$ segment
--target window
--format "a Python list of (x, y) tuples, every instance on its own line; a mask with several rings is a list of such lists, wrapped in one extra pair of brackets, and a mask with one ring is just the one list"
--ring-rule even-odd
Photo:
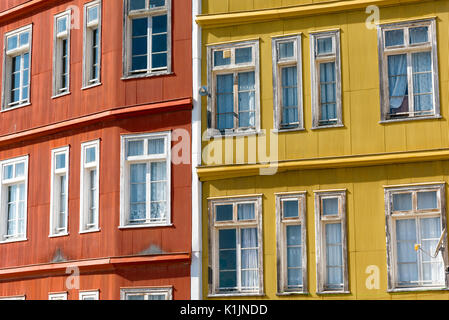
[(30, 83), (31, 75), (30, 71), (31, 65), (32, 31), (32, 25), (30, 25), (5, 34), (4, 41), (5, 44), (3, 74), (3, 94), (2, 109), (6, 110), (22, 106), (30, 103)]
[(68, 233), (68, 193), (69, 171), (69, 147), (64, 147), (62, 148), (52, 150), (51, 173), (51, 188), (50, 211), (50, 236), (67, 235)]
[(274, 99), (274, 123), (275, 129), (281, 130), (288, 129), (303, 129), (302, 87), (301, 35), (285, 36), (273, 38), (272, 43), (273, 61), (273, 77)]
[(412, 22), (382, 25), (378, 27), (378, 37), (380, 68), (381, 112), (382, 120), (407, 119), (418, 119), (424, 117), (438, 117), (440, 112), (439, 101), (437, 48), (435, 19), (429, 19)]
[(277, 254), (277, 263), (278, 294), (299, 293), (307, 293), (307, 264), (306, 235), (306, 195), (304, 191), (300, 193), (288, 193), (276, 194), (276, 200)]
[(415, 288), (447, 287), (444, 262), (447, 257), (446, 237), (444, 237), (443, 250), (438, 252), (437, 257), (433, 256), (443, 231), (446, 227), (445, 184), (435, 184), (400, 186), (385, 187), (386, 216), (387, 226), (388, 286), (389, 290), (409, 290)]
[(99, 231), (99, 152), (100, 140), (88, 142), (81, 144), (81, 154), (80, 199), (80, 232)]
[(100, 83), (101, 51), (101, 0), (90, 2), (84, 5), (84, 39), (83, 72), (83, 88), (98, 84)]
[(165, 288), (131, 288), (121, 289), (121, 300), (172, 300), (172, 287), (167, 287)]
[(121, 227), (151, 226), (170, 225), (170, 199), (171, 191), (170, 187), (171, 171), (171, 158), (170, 154), (171, 140), (170, 132), (163, 132), (159, 133), (122, 136), (122, 183), (121, 202)]
[(54, 17), (54, 26), (53, 69), (53, 96), (57, 96), (65, 94), (69, 92), (70, 68), (70, 39), (71, 17), (71, 11), (69, 10), (60, 14), (59, 14)]
[(97, 290), (93, 290), (95, 291), (80, 291), (79, 294), (79, 300), (99, 300), (99, 291)]
[(330, 191), (315, 191), (316, 243), (318, 293), (349, 293), (348, 281), (346, 221), (346, 191), (336, 190)]
[(259, 45), (258, 41), (247, 41), (233, 44), (227, 44), (212, 46), (208, 48), (208, 87), (213, 89), (208, 99), (208, 118), (209, 136), (216, 132), (218, 134), (240, 132), (250, 132), (259, 131), (260, 127), (259, 120), (260, 97), (259, 86)]
[(311, 45), (311, 66), (312, 88), (312, 124), (314, 129), (324, 127), (343, 126), (342, 119), (341, 82), (340, 42), (340, 30), (332, 31), (311, 33), (310, 37)]
[(0, 238), (0, 242), (17, 241), (26, 240), (27, 210), (27, 190), (28, 168), (28, 156), (23, 157), (7, 160), (1, 162), (1, 187)]
[(26, 300), (26, 299), (25, 295), (21, 295), (23, 296), (18, 296), (4, 297), (0, 297), (0, 300)]
[(210, 295), (263, 295), (263, 269), (262, 246), (262, 196), (249, 197), (217, 199), (209, 200), (210, 238), (209, 258), (210, 276), (209, 291)]
[(126, 16), (124, 28), (124, 77), (141, 76), (148, 76), (160, 74), (166, 74), (171, 72), (171, 0), (125, 0)]
[(67, 292), (63, 292), (65, 293), (50, 293), (48, 296), (48, 300), (67, 300)]

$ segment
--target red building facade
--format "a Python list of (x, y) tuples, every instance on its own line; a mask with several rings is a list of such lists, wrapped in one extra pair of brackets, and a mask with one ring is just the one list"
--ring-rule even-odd
[(183, 0), (57, 1), (40, 0), (20, 1), (0, 2), (0, 31), (2, 44), (2, 111), (0, 115), (0, 163), (1, 167), (0, 228), (0, 298), (37, 299), (190, 299), (191, 221), (191, 183), (190, 146), (192, 97), (191, 20), (191, 3)]

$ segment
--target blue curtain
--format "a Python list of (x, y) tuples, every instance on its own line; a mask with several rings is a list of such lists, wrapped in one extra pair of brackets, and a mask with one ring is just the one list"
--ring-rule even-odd
[(390, 108), (391, 112), (396, 112), (391, 109), (396, 109), (400, 108), (404, 101), (408, 99), (407, 67), (407, 58), (405, 54), (399, 55), (392, 55), (388, 56), (388, 65), (389, 87), (390, 104)]
[(422, 27), (409, 28), (410, 42), (412, 44), (423, 43), (428, 42), (428, 27), (426, 26)]

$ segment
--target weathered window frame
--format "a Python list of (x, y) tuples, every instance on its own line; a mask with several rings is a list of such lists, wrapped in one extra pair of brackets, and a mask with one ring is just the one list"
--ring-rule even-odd
[[(86, 290), (84, 291), (79, 291), (79, 300), (99, 300), (99, 290)], [(92, 299), (84, 299), (86, 298), (94, 298)]]
[[(18, 29), (5, 33), (4, 38), (3, 63), (3, 72), (2, 79), (3, 77), (2, 96), (2, 103), (1, 112), (6, 111), (30, 105), (31, 98), (32, 52), (33, 24), (30, 24)], [(28, 53), (29, 57), (28, 80), (28, 96), (26, 99), (22, 99), (17, 103), (12, 103), (9, 96), (11, 92), (12, 59), (17, 56), (22, 56)], [(29, 37), (28, 44), (20, 46), (18, 48), (11, 50), (7, 50), (8, 37), (20, 36), (20, 34), (29, 32)], [(23, 84), (23, 66), (21, 62), (20, 81), (20, 96), (22, 96)]]
[[(272, 66), (273, 70), (273, 94), (274, 116), (274, 129), (280, 132), (285, 131), (304, 130), (303, 101), (302, 68), (302, 41), (301, 43), (302, 33), (293, 35), (277, 36), (272, 38), (272, 52), (273, 62)], [(297, 95), (298, 123), (285, 125), (282, 125), (283, 104), (282, 101), (282, 74), (281, 70), (286, 67), (292, 67), (297, 66)], [(280, 58), (279, 48), (280, 44), (286, 43), (293, 42), (294, 54), (293, 58)]]
[(48, 296), (48, 300), (68, 300), (68, 293), (66, 292), (61, 292), (59, 293), (49, 293)]
[[(83, 79), (82, 88), (85, 89), (95, 86), (101, 85), (101, 68), (102, 46), (102, 0), (94, 0), (96, 1), (89, 2), (84, 5), (84, 13), (83, 36)], [(96, 78), (93, 78), (93, 71), (94, 67), (93, 56), (94, 46), (93, 31), (97, 29), (98, 35), (98, 42), (96, 45), (98, 48), (98, 74)], [(97, 6), (98, 16), (96, 20), (89, 22), (89, 10)]]
[[(340, 35), (340, 29), (336, 30), (310, 32), (311, 76), (311, 93), (312, 115), (312, 129), (330, 128), (343, 126), (342, 111), (342, 93), (341, 70)], [(336, 114), (337, 118), (333, 120), (337, 123), (333, 124), (326, 124), (320, 125), (321, 106), (320, 83), (320, 72), (319, 68), (321, 63), (327, 63), (329, 62), (335, 62), (336, 99)], [(317, 49), (317, 40), (319, 39), (332, 37), (332, 53), (319, 55)]]
[[(55, 237), (66, 236), (68, 235), (69, 199), (69, 181), (70, 147), (67, 146), (51, 150), (51, 168), (50, 213), (50, 232), (49, 237)], [(61, 204), (60, 200), (61, 194), (61, 183), (59, 178), (65, 175), (65, 187), (63, 191), (65, 194), (65, 212), (64, 217), (65, 221), (64, 226), (60, 226), (61, 208)], [(65, 164), (64, 168), (56, 168), (56, 157), (63, 154), (65, 155)]]
[(15, 296), (10, 296), (4, 297), (0, 297), (0, 300), (6, 301), (7, 300), (26, 300), (26, 296), (24, 295), (19, 295)]
[[(172, 72), (172, 0), (165, 0), (165, 6), (151, 9), (149, 7), (149, 0), (146, 0), (146, 9), (134, 10), (131, 13), (130, 6), (130, 0), (123, 0), (123, 6), (124, 10), (123, 19), (123, 75), (122, 80), (171, 74)], [(151, 17), (163, 14), (167, 14), (167, 67), (160, 70), (152, 70), (149, 63), (146, 72), (136, 72), (132, 70), (132, 33), (131, 35), (132, 30), (131, 23), (133, 18)], [(147, 41), (149, 47), (147, 53), (150, 58), (152, 53), (150, 45), (151, 41)], [(150, 38), (151, 34), (148, 35)]]
[(171, 287), (143, 287), (141, 288), (121, 288), (120, 291), (120, 300), (127, 300), (128, 295), (142, 295), (144, 296), (144, 300), (151, 300), (147, 297), (152, 295), (159, 296), (165, 296), (165, 300), (173, 300), (173, 288)]
[[(277, 295), (308, 294), (307, 245), (307, 231), (306, 208), (306, 191), (302, 192), (293, 192), (279, 193), (275, 194), (276, 198), (276, 232), (277, 266)], [(302, 267), (302, 286), (295, 288), (288, 288), (287, 281), (287, 258), (286, 227), (293, 225), (301, 225)], [(283, 201), (298, 201), (298, 217), (284, 217)]]
[[(208, 87), (207, 110), (207, 130), (206, 134), (207, 138), (218, 137), (223, 135), (230, 136), (246, 135), (251, 134), (256, 134), (260, 132), (260, 78), (259, 45), (259, 39), (234, 42), (232, 42), (207, 46), (207, 81)], [(232, 129), (225, 129), (223, 132), (218, 129), (216, 124), (217, 116), (216, 89), (217, 75), (229, 74), (233, 74), (234, 78), (233, 96), (234, 102), (234, 113), (238, 113), (239, 108), (238, 99), (238, 88), (236, 91), (236, 78), (239, 73), (244, 72), (254, 72), (255, 101), (254, 118), (254, 127), (237, 127), (238, 117), (234, 117), (234, 125)], [(250, 63), (235, 64), (235, 50), (241, 48), (247, 48), (252, 47), (252, 59)], [(226, 51), (230, 52), (230, 65), (214, 66), (214, 51)]]
[[(133, 228), (152, 227), (171, 226), (171, 152), (171, 131), (159, 132), (140, 134), (121, 135), (121, 162), (120, 169), (121, 173), (120, 200), (120, 224), (119, 228)], [(163, 162), (164, 160), (166, 164), (166, 186), (167, 190), (166, 197), (166, 216), (164, 221), (149, 222), (137, 224), (133, 224), (129, 222), (130, 210), (130, 166), (134, 163), (144, 163)], [(152, 155), (148, 155), (148, 140), (156, 140), (161, 139), (165, 139), (165, 149), (163, 154)], [(141, 156), (127, 156), (128, 142), (140, 140), (145, 141), (143, 155)], [(147, 217), (151, 214), (150, 207), (151, 201), (149, 196), (151, 188), (147, 185), (152, 183), (147, 178), (146, 185), (147, 183), (146, 211)]]
[[(262, 221), (262, 195), (247, 195), (245, 196), (240, 196), (213, 198), (208, 198), (209, 222), (209, 256), (208, 296), (213, 297), (252, 296), (264, 296), (263, 257), (263, 244)], [(240, 280), (241, 265), (238, 261), (236, 263), (237, 283), (238, 288), (234, 291), (220, 290), (219, 285), (219, 271), (218, 238), (219, 230), (228, 229), (235, 229), (240, 230), (246, 227), (257, 228), (258, 246), (258, 278), (259, 282), (257, 290), (242, 290)], [(247, 204), (253, 202), (255, 211), (255, 220), (250, 220), (238, 221), (237, 216), (237, 208), (238, 204)], [(215, 222), (216, 213), (215, 209), (217, 205), (233, 205), (233, 221)], [(236, 250), (237, 260), (240, 253), (240, 247), (236, 245)]]
[[(53, 37), (53, 77), (52, 98), (55, 98), (69, 94), (70, 94), (70, 82), (71, 74), (70, 70), (71, 64), (71, 34), (72, 22), (71, 9), (65, 11), (54, 16), (54, 22), (53, 26), (54, 30)], [(67, 86), (63, 87), (61, 83), (62, 78), (64, 75), (62, 67), (62, 62), (64, 58), (63, 53), (64, 49), (62, 44), (65, 39), (67, 42), (67, 56), (66, 58), (67, 68), (66, 72), (67, 76)], [(66, 30), (62, 32), (58, 32), (58, 20), (66, 17), (67, 21)]]
[[(440, 111), (439, 79), (438, 64), (438, 54), (436, 34), (436, 19), (432, 18), (419, 20), (377, 25), (378, 50), (380, 89), (380, 97), (381, 123), (386, 122), (407, 121), (412, 120), (441, 118)], [(411, 66), (411, 54), (415, 52), (423, 52), (430, 51), (432, 56), (431, 60), (432, 64), (433, 101), (434, 107), (433, 114), (421, 116), (413, 116), (398, 118), (389, 118), (389, 111), (390, 107), (389, 98), (388, 71), (388, 56), (396, 54), (407, 54), (407, 72), (409, 96), (408, 104), (410, 109), (414, 110), (414, 105), (413, 84), (412, 75), (410, 70)], [(429, 28), (428, 33), (428, 43), (420, 44), (409, 44), (409, 28), (421, 26), (426, 26)], [(391, 30), (396, 30), (399, 29), (404, 29), (404, 45), (386, 48), (385, 43), (385, 32)]]
[[(346, 215), (346, 189), (341, 190), (322, 190), (314, 191), (315, 197), (315, 221), (316, 243), (317, 287), (317, 294), (345, 294), (349, 293), (348, 261), (347, 256), (347, 238)], [(327, 284), (326, 259), (326, 238), (325, 225), (329, 223), (341, 223), (342, 264), (343, 276), (343, 283), (341, 289), (330, 288)], [(322, 200), (326, 198), (338, 198), (338, 214), (336, 215), (324, 216), (322, 209)]]
[[(26, 156), (16, 158), (0, 161), (1, 190), (0, 195), (0, 243), (4, 243), (26, 241), (27, 229), (27, 217), (28, 209), (27, 205), (28, 195), (28, 167), (29, 157)], [(24, 186), (24, 233), (10, 236), (7, 236), (8, 221), (8, 187), (12, 185), (22, 184), (23, 182)], [(14, 168), (13, 178), (7, 179), (4, 176), (4, 170), (5, 166), (11, 166), (11, 164)], [(25, 166), (23, 168), (24, 172), (22, 177), (15, 177), (15, 169), (16, 165), (21, 163)]]
[[(99, 226), (99, 193), (100, 161), (100, 140), (86, 142), (81, 144), (80, 187), (80, 233), (93, 232), (100, 231)], [(95, 188), (96, 207), (96, 211), (91, 224), (88, 223), (92, 208), (91, 193), (92, 189), (90, 173), (95, 170), (96, 171), (95, 182), (96, 190)], [(95, 161), (91, 162), (86, 162), (86, 151), (91, 148), (95, 148)]]
[[(404, 185), (384, 186), (385, 211), (386, 223), (387, 270), (388, 280), (388, 292), (434, 290), (449, 290), (449, 281), (448, 276), (445, 272), (445, 282), (444, 286), (438, 285), (404, 286), (398, 286), (397, 281), (398, 277), (397, 272), (396, 233), (395, 228), (395, 221), (402, 218), (418, 218), (423, 216), (428, 217), (439, 217), (442, 230), (446, 229), (446, 234), (443, 238), (443, 247), (442, 256), (444, 267), (444, 273), (447, 269), (448, 265), (447, 230), (446, 207), (446, 201), (445, 182), (439, 183), (410, 184)], [(437, 203), (438, 209), (429, 209), (417, 210), (417, 193), (423, 191), (437, 191)], [(412, 193), (412, 211), (407, 211), (393, 212), (393, 195), (400, 193)]]

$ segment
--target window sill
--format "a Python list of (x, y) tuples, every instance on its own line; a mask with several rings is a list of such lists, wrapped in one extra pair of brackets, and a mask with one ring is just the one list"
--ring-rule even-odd
[(285, 296), (300, 295), (307, 296), (305, 295), (310, 295), (310, 293), (305, 291), (288, 291), (284, 292), (276, 293), (276, 296)]
[(56, 99), (61, 97), (66, 96), (71, 94), (71, 92), (66, 92), (56, 95), (52, 96), (51, 99)]
[(69, 236), (69, 234), (67, 231), (66, 233), (54, 234), (49, 235), (48, 237), (51, 238), (55, 238), (60, 237)]
[(84, 230), (80, 230), (79, 234), (83, 234), (94, 233), (100, 232), (102, 230), (99, 228), (95, 228), (97, 229), (90, 229)]
[(260, 130), (250, 130), (246, 131), (242, 131), (230, 133), (217, 134), (207, 133), (206, 138), (205, 136), (205, 141), (209, 140), (213, 138), (223, 138), (232, 137), (249, 136), (258, 135), (264, 133)]
[(293, 132), (296, 132), (305, 131), (305, 128), (301, 127), (295, 127), (297, 128), (280, 129), (273, 129), (272, 132), (275, 133)]
[(247, 292), (243, 293), (222, 293), (208, 294), (208, 298), (212, 298), (229, 297), (261, 297), (265, 296), (265, 293), (256, 293)]
[(415, 117), (403, 118), (393, 119), (383, 120), (379, 121), (380, 124), (384, 124), (400, 122), (404, 122), (421, 120), (425, 120), (442, 119), (442, 116), (440, 115), (436, 115), (434, 116)]
[(90, 85), (87, 85), (82, 87), (81, 90), (86, 90), (96, 87), (100, 86), (103, 84), (100, 82), (96, 83)]
[(0, 244), (6, 244), (10, 243), (21, 242), (28, 241), (28, 239), (26, 238), (13, 238), (11, 239), (0, 241)]
[(351, 294), (351, 292), (349, 291), (322, 291), (320, 292), (316, 292), (317, 295), (340, 295)]
[(130, 225), (120, 226), (117, 228), (122, 229), (132, 229), (145, 228), (149, 228), (166, 227), (171, 227), (174, 225), (170, 223), (171, 224), (150, 224), (134, 225)]
[(17, 105), (9, 108), (3, 109), (2, 108), (1, 112), (6, 112), (14, 110), (20, 108), (28, 106), (29, 106), (32, 104), (29, 102), (26, 103)]
[(121, 77), (121, 80), (129, 80), (136, 79), (153, 77), (162, 76), (172, 75), (175, 73), (168, 71), (162, 71), (158, 72), (151, 72), (139, 74), (133, 74), (125, 75)]
[(310, 129), (315, 130), (321, 129), (336, 128), (340, 128), (345, 126), (342, 124), (336, 124), (334, 125), (328, 125), (318, 126), (314, 126)]
[(449, 291), (449, 288), (447, 287), (410, 287), (408, 288), (402, 288), (388, 289), (387, 292), (390, 293), (405, 293), (409, 292), (410, 293), (416, 292), (431, 291)]

